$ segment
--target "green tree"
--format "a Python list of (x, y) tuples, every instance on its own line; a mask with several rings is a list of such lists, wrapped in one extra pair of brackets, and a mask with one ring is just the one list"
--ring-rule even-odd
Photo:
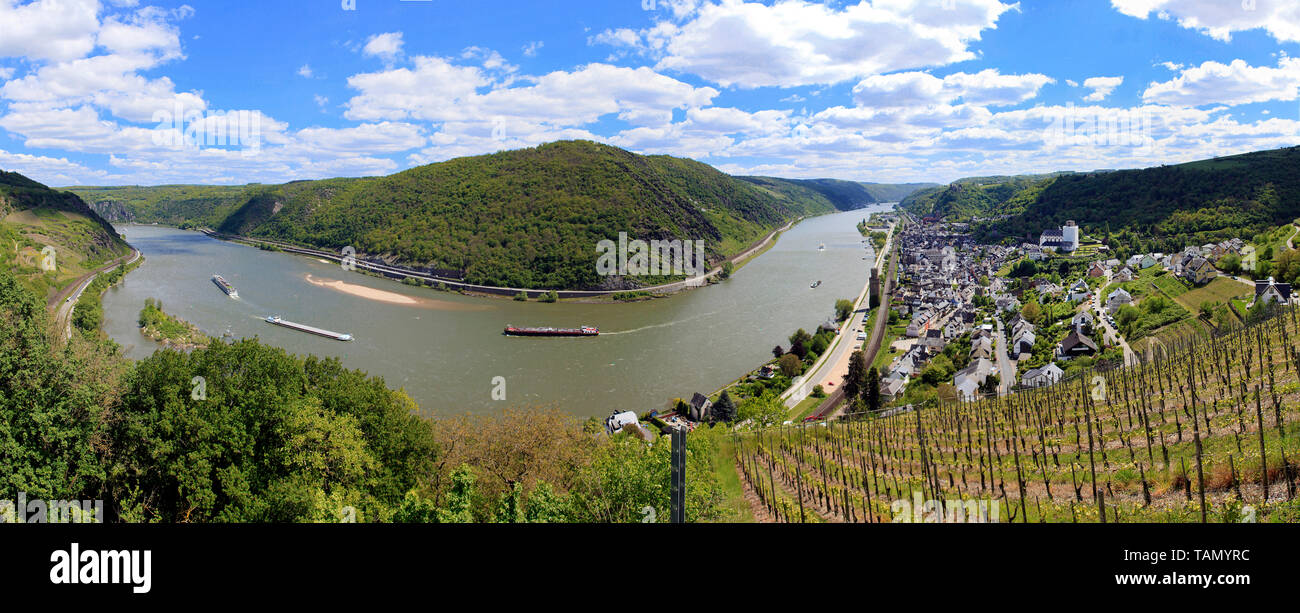
[(802, 373), (803, 365), (802, 361), (794, 353), (783, 355), (778, 362), (783, 374), (788, 377), (795, 377)]
[[(382, 521), (404, 504), (408, 493), (431, 474), (437, 454), (429, 424), (413, 415), (418, 409), (406, 394), (389, 390), (381, 380), (343, 369), (337, 359), (298, 358), (250, 339), (227, 345), (218, 342), (188, 354), (164, 350), (138, 363), (126, 381), (126, 388), (108, 436), (108, 456), (114, 461), (108, 485), (124, 516), (138, 521), (314, 521), (335, 515), (339, 506), (353, 506), (362, 517)], [(205, 395), (197, 398), (193, 390), (196, 376), (205, 381)]]
[(1232, 275), (1240, 274), (1242, 270), (1242, 261), (1239, 255), (1232, 253), (1228, 253), (1220, 258), (1217, 263), (1217, 267)]
[(573, 512), (570, 507), (571, 503), (569, 498), (556, 492), (550, 484), (544, 481), (539, 481), (527, 497), (524, 514), (524, 520), (528, 523), (564, 523), (569, 522)]
[[(643, 509), (652, 508), (656, 517), (668, 517), (671, 509), (670, 492), (671, 474), (669, 437), (659, 437), (648, 446), (637, 437), (615, 437), (597, 449), (589, 464), (582, 469), (578, 485), (569, 495), (573, 497), (571, 521), (609, 523), (641, 523), (647, 516)], [(687, 522), (699, 522), (717, 518), (721, 512), (722, 491), (717, 482), (713, 461), (717, 447), (704, 428), (696, 431), (687, 436), (686, 504), (685, 513)]]
[(951, 380), (955, 372), (952, 362), (942, 354), (938, 354), (922, 372), (922, 380), (927, 384), (933, 386)]
[(1027, 301), (1022, 307), (1021, 314), (1025, 319), (1031, 323), (1037, 324), (1042, 316), (1042, 310), (1039, 304), (1035, 301)]
[(775, 392), (768, 391), (759, 396), (748, 399), (741, 404), (739, 414), (741, 421), (750, 420), (755, 425), (762, 427), (778, 426), (788, 419), (788, 412)]
[(75, 335), (64, 348), (56, 348), (49, 319), (42, 300), (21, 285), (9, 271), (0, 266), (0, 499), (14, 500), (19, 492), (25, 492), (30, 499), (78, 500), (103, 498), (101, 486), (109, 471), (96, 449), (105, 441), (111, 407), (116, 405), (117, 387), (126, 365), (108, 348)]
[(789, 337), (791, 348), (790, 352), (796, 355), (799, 359), (803, 359), (807, 355), (808, 349), (808, 344), (812, 341), (812, 336), (801, 328)]
[(861, 395), (867, 382), (867, 367), (864, 354), (860, 349), (851, 353), (849, 361), (848, 370), (842, 383), (846, 401), (853, 402)]
[(729, 423), (735, 420), (737, 411), (737, 407), (727, 390), (723, 390), (718, 399), (712, 406), (713, 419), (720, 422)]
[(840, 299), (836, 301), (835, 305), (837, 321), (843, 321), (848, 319), (852, 314), (854, 310), (854, 304), (851, 300), (845, 299)]
[(878, 412), (881, 408), (880, 376), (877, 368), (872, 367), (867, 375), (867, 384), (864, 393), (865, 404), (867, 409), (872, 412)]

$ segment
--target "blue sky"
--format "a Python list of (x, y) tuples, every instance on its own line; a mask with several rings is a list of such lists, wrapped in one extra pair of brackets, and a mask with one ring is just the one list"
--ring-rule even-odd
[(947, 181), (975, 175), (1139, 167), (1298, 144), (1300, 126), (1300, 2), (1290, 0), (913, 0), (744, 2), (740, 0), (481, 1), (312, 0), (149, 2), (142, 0), (0, 0), (0, 166), (53, 185), (282, 182), (296, 179), (387, 174), (426, 163), (573, 138), (593, 139), (642, 153), (678, 155), (702, 160), (730, 173), (880, 181)]

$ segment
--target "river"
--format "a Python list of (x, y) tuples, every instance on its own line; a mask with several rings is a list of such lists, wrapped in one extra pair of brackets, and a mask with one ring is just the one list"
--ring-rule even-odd
[[(797, 327), (812, 330), (831, 316), (836, 298), (856, 298), (868, 279), (870, 258), (854, 225), (872, 212), (891, 209), (891, 204), (805, 219), (783, 234), (774, 246), (719, 284), (655, 300), (622, 304), (538, 303), (463, 296), (343, 271), (338, 264), (216, 240), (196, 232), (153, 226), (126, 225), (117, 227), (147, 260), (104, 296), (105, 330), (135, 360), (150, 356), (159, 346), (140, 335), (136, 320), (146, 298), (160, 299), (165, 311), (191, 322), (208, 334), (253, 337), (295, 353), (339, 357), (346, 366), (383, 377), (390, 387), (405, 389), (430, 416), (487, 411), (508, 406), (557, 406), (578, 416), (605, 416), (614, 410), (646, 410), (665, 406), (669, 399), (713, 391), (769, 359), (773, 345), (788, 346), (787, 338)], [(504, 326), (599, 326), (598, 338), (514, 338), (501, 335)], [(263, 318), (270, 315), (355, 336), (348, 344), (269, 325)], [(209, 279), (220, 273), (238, 289), (240, 300), (228, 299)], [(366, 287), (388, 293), (391, 303), (362, 297)], [(505, 400), (495, 399), (493, 391), (504, 391)]]

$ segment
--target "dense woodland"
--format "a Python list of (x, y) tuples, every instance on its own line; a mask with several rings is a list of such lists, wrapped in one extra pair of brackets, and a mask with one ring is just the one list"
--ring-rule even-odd
[(969, 179), (941, 188), (917, 192), (904, 201), (904, 207), (918, 215), (935, 214), (963, 222), (973, 217), (993, 217), (974, 226), (977, 237), (989, 241), (1035, 239), (1044, 228), (1058, 227), (1070, 219), (1086, 227), (1104, 230), (1107, 240), (1118, 237), (1135, 251), (1177, 251), (1188, 245), (1222, 241), (1232, 237), (1249, 238), (1300, 217), (1300, 146), (1184, 164), (1126, 171), (1063, 174), (1035, 177)]

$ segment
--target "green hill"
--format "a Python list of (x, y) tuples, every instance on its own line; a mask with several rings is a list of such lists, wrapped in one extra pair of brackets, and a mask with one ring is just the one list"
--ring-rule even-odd
[[(48, 297), (74, 280), (110, 261), (129, 252), (129, 248), (109, 223), (99, 216), (74, 194), (53, 190), (20, 174), (0, 171), (0, 254), (0, 263), (12, 271), (19, 280), (39, 294)], [(49, 247), (53, 248), (54, 271), (43, 270)]]
[(915, 192), (941, 186), (933, 183), (881, 184), (877, 183), (860, 183), (877, 203), (901, 202)]
[(873, 204), (891, 202), (899, 202), (917, 190), (936, 187), (934, 184), (885, 184), (865, 183), (831, 179), (784, 179), (768, 177), (739, 177), (743, 180), (771, 187), (775, 184), (781, 183), (814, 191), (822, 195), (840, 210), (850, 210)]
[(644, 240), (703, 239), (712, 264), (738, 252), (793, 217), (835, 211), (833, 202), (806, 187), (774, 190), (730, 177), (700, 162), (665, 156), (642, 156), (597, 143), (574, 141), (436, 163), (382, 178), (307, 181), (251, 190), (248, 202), (230, 214), (217, 228), (222, 232), (276, 239), (337, 250), (349, 245), (390, 262), (432, 270), (457, 271), (470, 283), (528, 288), (590, 288), (603, 286), (594, 264), (598, 241), (617, 240), (621, 232)]
[(1009, 177), (984, 177), (959, 180), (948, 186), (917, 191), (906, 198), (900, 206), (918, 216), (935, 215), (951, 221), (968, 221), (985, 217), (973, 225), (978, 238), (989, 241), (1016, 241), (1035, 238), (1043, 230), (1073, 219), (1092, 235), (1107, 241), (1117, 253), (1179, 250), (1186, 246), (1237, 237), (1247, 239), (1300, 217), (1300, 146), (1147, 169)]
[(1056, 177), (1059, 173), (1050, 175), (1000, 176), (965, 178), (946, 186), (938, 186), (915, 191), (902, 199), (900, 206), (918, 216), (934, 215), (951, 221), (966, 222), (978, 217), (992, 217), (1022, 211), (1027, 203), (1026, 198)]
[(70, 187), (66, 189), (79, 196), (102, 217), (112, 222), (156, 223), (175, 226), (192, 225), (217, 225), (224, 217), (247, 201), (247, 192), (252, 186), (166, 185), (168, 186)]
[(807, 180), (728, 176), (703, 163), (667, 156), (642, 156), (610, 146), (584, 141), (563, 141), (532, 148), (457, 159), (415, 168), (387, 177), (296, 181), (282, 185), (117, 187), (70, 187), (109, 219), (190, 227), (209, 226), (225, 233), (272, 239), (331, 250), (352, 246), (363, 256), (463, 279), (471, 283), (528, 288), (581, 289), (629, 289), (665, 279), (612, 280), (596, 275), (595, 244), (625, 234), (645, 240), (703, 240), (711, 265), (733, 255), (794, 218), (892, 201), (924, 185), (868, 184), (827, 179)]
[(1012, 217), (982, 229), (987, 238), (1028, 236), (1071, 219), (1103, 238), (1108, 234), (1118, 235), (1121, 243), (1140, 243), (1143, 250), (1173, 251), (1186, 246), (1237, 237), (1248, 238), (1300, 217), (1300, 146), (1149, 169), (1060, 176), (1026, 199), (1024, 209), (1010, 212)]

